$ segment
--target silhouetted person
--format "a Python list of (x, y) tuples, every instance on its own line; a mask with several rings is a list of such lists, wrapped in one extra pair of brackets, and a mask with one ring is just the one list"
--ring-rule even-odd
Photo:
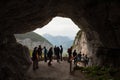
[(72, 47), (70, 47), (70, 49), (69, 47), (67, 51), (68, 53), (68, 61), (69, 63), (72, 56)]
[(57, 56), (57, 47), (55, 45), (54, 50), (54, 54), (56, 58)]
[(77, 53), (75, 49), (73, 53), (74, 61), (74, 65), (77, 60)]
[(39, 58), (42, 59), (42, 50), (41, 45), (39, 45), (38, 52)]
[(77, 60), (80, 61), (81, 61), (81, 51), (77, 56)]
[(47, 50), (45, 46), (44, 49), (44, 61), (47, 62)]
[(33, 70), (36, 70), (38, 67), (38, 54), (37, 47), (35, 47), (32, 54), (33, 66)]
[(83, 61), (85, 61), (85, 57), (84, 52), (81, 57), (81, 61), (85, 62)]
[(60, 56), (60, 48), (58, 46), (56, 49), (57, 61), (58, 62), (59, 62)]
[(70, 74), (72, 71), (72, 59), (71, 61), (72, 55), (72, 45), (69, 49), (68, 47), (67, 53), (68, 51), (68, 61), (70, 64)]
[(51, 47), (48, 52), (48, 56), (49, 60), (48, 65), (51, 65), (52, 57), (53, 54), (52, 47)]
[(62, 45), (60, 45), (60, 58), (62, 62), (62, 57), (63, 49)]
[(89, 61), (89, 57), (88, 59), (87, 55), (85, 55), (85, 66), (87, 66)]

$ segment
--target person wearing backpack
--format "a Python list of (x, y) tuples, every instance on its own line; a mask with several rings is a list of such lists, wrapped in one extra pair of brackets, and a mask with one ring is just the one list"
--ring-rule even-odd
[(39, 45), (38, 50), (39, 60), (42, 59), (42, 49), (41, 45)]
[(32, 54), (33, 66), (33, 70), (39, 69), (38, 68), (38, 54), (37, 47), (35, 47)]
[(48, 52), (48, 56), (49, 60), (48, 65), (49, 66), (53, 65), (51, 64), (53, 52), (52, 47), (51, 47)]
[(74, 61), (74, 65), (76, 63), (77, 59), (77, 54), (76, 50), (74, 50), (73, 55)]

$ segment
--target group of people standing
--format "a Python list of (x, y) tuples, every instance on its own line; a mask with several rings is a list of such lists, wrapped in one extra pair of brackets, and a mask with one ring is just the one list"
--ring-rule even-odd
[(57, 61), (58, 63), (60, 59), (62, 62), (62, 58), (63, 48), (61, 44), (60, 47), (60, 48), (55, 46), (54, 49), (54, 53), (56, 57)]
[(56, 58), (58, 63), (60, 58), (62, 62), (62, 58), (63, 48), (61, 44), (59, 48), (59, 45), (57, 48), (55, 45), (54, 50), (51, 46), (48, 51), (47, 49), (44, 45), (43, 49), (40, 44), (39, 47), (35, 47), (32, 53), (33, 66), (33, 70), (35, 70), (39, 68), (38, 63), (41, 58), (42, 60), (42, 53), (44, 53), (44, 60), (46, 63), (49, 58), (48, 66), (49, 64), (49, 66), (52, 65), (51, 62), (53, 57), (53, 53)]
[[(48, 59), (49, 60), (48, 63), (49, 66), (53, 64), (51, 64), (53, 58), (57, 58), (56, 59), (58, 63), (64, 59), (62, 57), (63, 49), (62, 45), (58, 46), (53, 47), (55, 48), (51, 47), (50, 47), (48, 51), (47, 49), (44, 45), (43, 49), (40, 44), (39, 47), (35, 47), (32, 54), (33, 66), (33, 70), (35, 70), (39, 68), (38, 63), (40, 60), (44, 58), (44, 60), (46, 63)], [(85, 55), (85, 54), (80, 52), (78, 53), (77, 54), (76, 50), (72, 50), (72, 47), (70, 47), (70, 49), (69, 47), (67, 51), (68, 53), (68, 62), (72, 61), (73, 60), (74, 60), (74, 64), (76, 64), (78, 60), (80, 63), (80, 61), (84, 63), (86, 67), (87, 64), (88, 66), (89, 58), (88, 59), (87, 55)], [(41, 56), (43, 56), (42, 52), (43, 54), (44, 52), (44, 57)]]
[(74, 64), (76, 64), (78, 62), (83, 62), (85, 66), (87, 66), (89, 61), (89, 57), (83, 53), (79, 52), (78, 54), (75, 49), (72, 53), (72, 47), (70, 47), (70, 49), (69, 47), (67, 51), (68, 53), (68, 62), (69, 62), (73, 60), (74, 60)]

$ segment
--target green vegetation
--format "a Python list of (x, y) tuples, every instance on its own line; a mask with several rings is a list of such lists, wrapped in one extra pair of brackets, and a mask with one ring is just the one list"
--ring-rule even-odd
[(15, 37), (19, 39), (24, 39), (29, 38), (33, 41), (38, 41), (45, 42), (43, 41), (50, 43), (48, 44), (52, 44), (50, 42), (41, 36), (33, 32), (27, 32), (29, 33), (21, 34), (15, 34)]
[(32, 57), (32, 54), (33, 50), (29, 50), (30, 52), (30, 57)]
[(115, 77), (115, 75), (119, 73), (120, 70), (114, 68), (108, 67), (101, 67), (97, 66), (94, 66), (90, 67), (76, 67), (73, 69), (77, 70), (81, 70), (81, 72), (85, 73), (88, 78), (90, 78), (90, 80), (120, 80), (119, 76)]
[(65, 52), (61, 55), (64, 57), (68, 57), (68, 53), (66, 52)]

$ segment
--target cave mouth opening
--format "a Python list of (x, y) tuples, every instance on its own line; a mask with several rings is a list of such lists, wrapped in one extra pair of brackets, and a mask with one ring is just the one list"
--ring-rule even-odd
[[(55, 17), (47, 24), (41, 28), (37, 28), (36, 30), (32, 31), (32, 35), (31, 32), (28, 32), (24, 34), (19, 34), (16, 38), (17, 42), (21, 43), (23, 45), (27, 46), (29, 49), (31, 53), (30, 55), (32, 55), (32, 50), (33, 52), (34, 47), (38, 47), (40, 44), (42, 47), (46, 46), (48, 50), (51, 47), (49, 46), (55, 47), (53, 46), (58, 46), (62, 45), (64, 50), (63, 50), (65, 54), (64, 55), (64, 56), (67, 55), (67, 49), (72, 46), (74, 41), (75, 37), (80, 29), (71, 19), (66, 17), (61, 17), (57, 16)], [(39, 34), (37, 35), (40, 35), (35, 37), (36, 36), (33, 36), (33, 32)], [(45, 41), (43, 40), (42, 39), (42, 38), (43, 36), (48, 41), (46, 44), (46, 40)], [(41, 39), (35, 40), (34, 39), (38, 39), (36, 37), (37, 37), (41, 38)], [(47, 44), (47, 43), (49, 42), (51, 43)], [(22, 37), (25, 36), (24, 38)], [(40, 37), (39, 36), (42, 36), (42, 37)], [(48, 45), (51, 44), (53, 45)], [(30, 38), (34, 38), (32, 39)]]
[(70, 18), (57, 16), (53, 18), (52, 19), (48, 24), (47, 24), (41, 28), (38, 28), (32, 32), (35, 32), (41, 35), (48, 34), (55, 36), (66, 36), (72, 39), (74, 39), (77, 33), (80, 29)]

